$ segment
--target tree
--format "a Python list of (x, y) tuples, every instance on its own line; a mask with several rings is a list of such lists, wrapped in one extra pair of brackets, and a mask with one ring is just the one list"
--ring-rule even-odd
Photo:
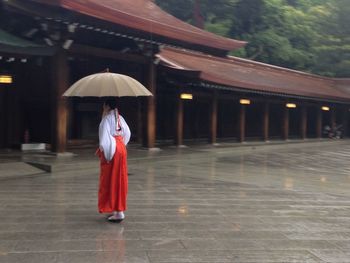
[(350, 21), (350, 7), (347, 0), (330, 0), (324, 12), (326, 13), (328, 19), (320, 21), (320, 27), (322, 30), (322, 37), (319, 42), (315, 47), (315, 52), (317, 56), (317, 62), (312, 69), (316, 73), (328, 76), (343, 77), (350, 77), (350, 27), (349, 29)]
[[(235, 55), (267, 63), (328, 76), (350, 76), (350, 26), (350, 9), (349, 0), (215, 0), (200, 0), (200, 6), (205, 22), (205, 29), (214, 33), (231, 38), (248, 41), (248, 45), (243, 49), (231, 53)], [(193, 13), (195, 0), (158, 0), (156, 1), (164, 10), (185, 21), (193, 24)]]
[(186, 22), (191, 22), (193, 17), (193, 14), (194, 0), (165, 0), (167, 1), (160, 0), (156, 0), (156, 4), (164, 10), (168, 12), (174, 16)]
[[(235, 4), (238, 0), (199, 0), (200, 5), (201, 13), (205, 21), (205, 29), (211, 32), (216, 33), (220, 35), (226, 35), (229, 30), (231, 23), (232, 14)], [(194, 25), (194, 22), (195, 0), (157, 0), (156, 3), (164, 10), (168, 12), (178, 18), (184, 21)]]
[(310, 51), (318, 37), (318, 34), (313, 29), (314, 22), (312, 17), (301, 9), (297, 1), (293, 1), (293, 5), (287, 4), (292, 1), (277, 0), (257, 0), (247, 1), (241, 0), (238, 4), (234, 14), (234, 21), (229, 36), (248, 41), (249, 43), (246, 48), (245, 56), (252, 59), (271, 64), (302, 70), (308, 70), (315, 62), (315, 55)]

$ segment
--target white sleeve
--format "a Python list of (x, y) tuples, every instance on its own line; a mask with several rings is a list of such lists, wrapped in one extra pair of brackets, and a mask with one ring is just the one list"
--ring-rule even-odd
[(124, 142), (125, 145), (127, 145), (130, 139), (131, 135), (131, 133), (129, 127), (126, 122), (122, 116), (120, 116), (120, 122), (122, 130), (122, 135)]
[(99, 145), (100, 149), (103, 153), (107, 161), (110, 161), (113, 157), (115, 153), (116, 147), (116, 143), (114, 138), (111, 134), (110, 129), (110, 125), (106, 117), (101, 121), (99, 128)]

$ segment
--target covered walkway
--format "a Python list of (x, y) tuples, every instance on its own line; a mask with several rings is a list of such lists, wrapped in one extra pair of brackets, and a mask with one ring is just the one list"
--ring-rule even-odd
[[(61, 96), (73, 82), (89, 74), (100, 72), (107, 68), (111, 71), (129, 75), (141, 81), (155, 96), (141, 99), (129, 98), (120, 100), (119, 108), (133, 131), (131, 140), (151, 149), (169, 141), (178, 146), (184, 145), (186, 140), (205, 140), (213, 145), (221, 140), (232, 139), (241, 142), (255, 140), (322, 138), (322, 128), (328, 125), (332, 131), (341, 126), (343, 134), (347, 135), (349, 128), (349, 79), (337, 79), (325, 78), (240, 58), (229, 56), (229, 52), (244, 46), (245, 42), (219, 36), (190, 25), (166, 13), (151, 0), (80, 1), (59, 0), (55, 1), (31, 0), (0, 1), (0, 10), (3, 14), (0, 34), (12, 45), (11, 52), (0, 43), (0, 61), (6, 74), (13, 78), (12, 84), (1, 84), (4, 88), (0, 95), (0, 101), (10, 101), (3, 104), (0, 119), (6, 125), (0, 126), (0, 148), (15, 148), (25, 141), (46, 143), (53, 152), (64, 153), (71, 142), (97, 140), (96, 128), (99, 124), (101, 102), (97, 99), (66, 99)], [(44, 53), (32, 54), (38, 49)], [(10, 118), (8, 112), (15, 112)], [(185, 97), (193, 99), (185, 101)]]

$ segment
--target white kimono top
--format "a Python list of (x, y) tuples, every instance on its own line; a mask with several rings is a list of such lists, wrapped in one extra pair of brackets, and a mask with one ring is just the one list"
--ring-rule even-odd
[[(117, 110), (111, 110), (101, 121), (99, 127), (99, 148), (103, 153), (107, 161), (110, 161), (113, 157), (115, 153), (116, 149), (116, 142), (114, 136), (122, 136), (125, 145), (127, 145), (130, 139), (131, 133), (129, 128), (126, 122), (123, 117), (119, 114)], [(116, 120), (119, 118), (119, 121)]]

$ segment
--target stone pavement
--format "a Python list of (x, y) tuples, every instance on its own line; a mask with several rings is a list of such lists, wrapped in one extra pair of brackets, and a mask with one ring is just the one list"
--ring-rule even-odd
[[(97, 213), (96, 208), (98, 173), (97, 161), (93, 156), (93, 150), (80, 150), (78, 156), (59, 158), (44, 154), (30, 155), (0, 152), (0, 263), (43, 263), (70, 262), (75, 263), (144, 262), (149, 263), (174, 262), (350, 262), (350, 140), (317, 142), (263, 146), (248, 145), (244, 147), (215, 147), (202, 146), (179, 149), (169, 147), (158, 152), (150, 152), (132, 147), (129, 152), (129, 192), (127, 218), (120, 224), (106, 223), (105, 216)], [(21, 162), (34, 159), (56, 167), (51, 174)]]

